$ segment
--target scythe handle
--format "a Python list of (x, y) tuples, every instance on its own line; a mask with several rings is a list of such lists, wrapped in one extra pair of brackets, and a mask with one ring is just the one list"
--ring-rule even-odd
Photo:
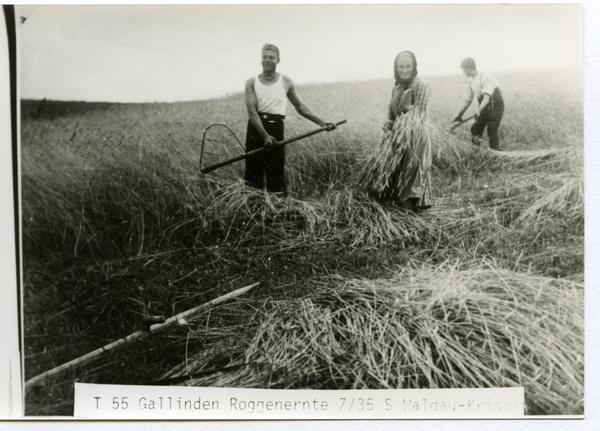
[[(271, 146), (267, 147), (262, 147), (248, 152), (244, 154), (222, 162), (217, 163), (201, 169), (202, 174), (208, 173), (222, 167), (246, 158), (253, 155), (267, 151), (271, 149), (286, 145), (288, 144), (305, 138), (321, 132), (326, 130), (331, 126), (325, 126), (320, 128), (297, 136), (289, 139), (278, 142)], [(334, 124), (336, 126), (346, 123), (346, 119)]]
[(453, 126), (452, 127), (450, 130), (450, 132), (451, 132), (461, 125), (474, 118), (476, 116), (474, 115), (470, 117), (461, 121)]

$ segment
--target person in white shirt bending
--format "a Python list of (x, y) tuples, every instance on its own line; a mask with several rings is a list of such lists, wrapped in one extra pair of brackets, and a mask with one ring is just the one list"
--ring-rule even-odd
[[(262, 73), (247, 80), (245, 87), (245, 100), (249, 118), (246, 137), (246, 152), (265, 146), (271, 146), (275, 143), (284, 139), (284, 122), (288, 99), (292, 104), (299, 114), (322, 127), (329, 126), (328, 131), (335, 129), (335, 125), (330, 121), (324, 120), (312, 112), (299, 96), (293, 81), (288, 77), (275, 71), (280, 61), (279, 49), (271, 44), (265, 44), (262, 49)], [(266, 188), (270, 192), (287, 194), (284, 171), (285, 159), (285, 146), (280, 146), (246, 158), (245, 182), (250, 185), (259, 189)]]
[(499, 126), (504, 112), (504, 103), (498, 82), (491, 74), (477, 71), (476, 64), (473, 58), (467, 58), (462, 61), (460, 66), (464, 74), (469, 77), (469, 85), (467, 97), (464, 105), (453, 122), (462, 122), (462, 116), (469, 107), (476, 96), (479, 104), (475, 116), (476, 120), (471, 129), (472, 142), (477, 145), (481, 144), (484, 130), (487, 126), (487, 132), (489, 140), (489, 145), (491, 149), (500, 150), (500, 143), (498, 133)]

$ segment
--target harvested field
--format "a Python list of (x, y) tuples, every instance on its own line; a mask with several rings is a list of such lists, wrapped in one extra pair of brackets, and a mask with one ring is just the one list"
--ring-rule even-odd
[[(242, 94), (210, 101), (163, 104), (94, 104), (46, 101), (44, 111), (38, 111), (39, 101), (22, 100), (21, 117), (24, 372), (25, 381), (142, 329), (147, 316), (171, 317), (257, 281), (260, 285), (230, 302), (211, 307), (186, 322), (106, 354), (98, 360), (46, 379), (25, 393), (26, 415), (70, 415), (73, 411), (73, 383), (140, 384), (162, 383), (246, 387), (343, 389), (374, 388), (525, 386), (527, 414), (583, 414), (583, 302), (584, 270), (583, 89), (560, 87), (572, 73), (498, 73), (508, 107), (500, 130), (502, 152), (471, 146), (467, 126), (448, 132), (463, 82), (445, 77), (428, 78), (432, 86), (432, 208), (417, 215), (373, 199), (355, 181), (366, 157), (377, 145), (392, 86), (391, 80), (301, 87), (302, 95), (317, 112), (339, 112), (348, 122), (333, 132), (318, 134), (287, 147), (287, 177), (290, 196), (284, 198), (246, 187), (240, 180), (244, 163), (236, 163), (202, 176), (199, 172), (201, 129), (223, 120), (242, 139), (247, 119)], [(231, 135), (211, 129), (203, 163), (210, 164), (239, 154), (239, 145)], [(305, 132), (313, 126), (292, 113), (287, 120), (286, 138)], [(560, 99), (561, 123), (546, 121)], [(530, 82), (542, 83), (549, 92), (537, 92)], [(525, 120), (516, 113), (529, 112)]]
[[(247, 324), (248, 340), (233, 333), (208, 346), (162, 377), (175, 382), (185, 375), (184, 384), (198, 386), (273, 388), (354, 389), (459, 388), (525, 386), (528, 414), (559, 414), (580, 412), (583, 401), (583, 286), (575, 282), (529, 276), (491, 267), (460, 270), (453, 266), (411, 268), (392, 274), (390, 278), (370, 280), (335, 277), (317, 282), (308, 296), (291, 301), (272, 301), (267, 309), (253, 315)], [(206, 339), (203, 322), (197, 322), (194, 336)], [(223, 371), (214, 368), (214, 359), (218, 357)]]

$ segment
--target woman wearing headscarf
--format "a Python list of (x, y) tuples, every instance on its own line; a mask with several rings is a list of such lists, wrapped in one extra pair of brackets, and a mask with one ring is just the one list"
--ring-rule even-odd
[(417, 76), (417, 62), (413, 52), (405, 51), (397, 55), (394, 62), (395, 83), (388, 109), (388, 113), (377, 154), (371, 158), (366, 171), (369, 175), (363, 175), (363, 179), (372, 195), (379, 200), (392, 201), (404, 209), (415, 211), (430, 208), (430, 178), (431, 156), (430, 126), (428, 112), (428, 104), (431, 92), (429, 83)]

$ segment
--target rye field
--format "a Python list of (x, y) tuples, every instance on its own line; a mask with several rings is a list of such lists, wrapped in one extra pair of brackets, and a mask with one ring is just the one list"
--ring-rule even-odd
[[(451, 122), (461, 106), (467, 78), (459, 76), (426, 77), (433, 88), (429, 114), (435, 127), (432, 196), (434, 207), (417, 215), (370, 199), (356, 179), (369, 153), (376, 151), (393, 84), (392, 80), (299, 86), (301, 97), (315, 112), (333, 121), (348, 120), (344, 126), (288, 145), (286, 168), (289, 196), (285, 198), (248, 188), (241, 181), (245, 165), (241, 161), (204, 175), (199, 171), (200, 151), (204, 136), (203, 167), (242, 153), (241, 146), (228, 130), (210, 123), (225, 123), (243, 144), (247, 117), (242, 93), (214, 100), (174, 103), (125, 104), (21, 100), (21, 157), (24, 375), (27, 380), (142, 329), (145, 316), (170, 317), (255, 282), (260, 284), (233, 300), (210, 307), (163, 332), (124, 346), (26, 389), (25, 415), (73, 415), (73, 382), (116, 384), (181, 384), (203, 386), (306, 389), (525, 387), (526, 415), (583, 414), (584, 384), (584, 289), (583, 81), (581, 71), (497, 72), (507, 109), (500, 130), (502, 153), (470, 145), (468, 123), (449, 133)], [(317, 128), (288, 108), (286, 138)]]

